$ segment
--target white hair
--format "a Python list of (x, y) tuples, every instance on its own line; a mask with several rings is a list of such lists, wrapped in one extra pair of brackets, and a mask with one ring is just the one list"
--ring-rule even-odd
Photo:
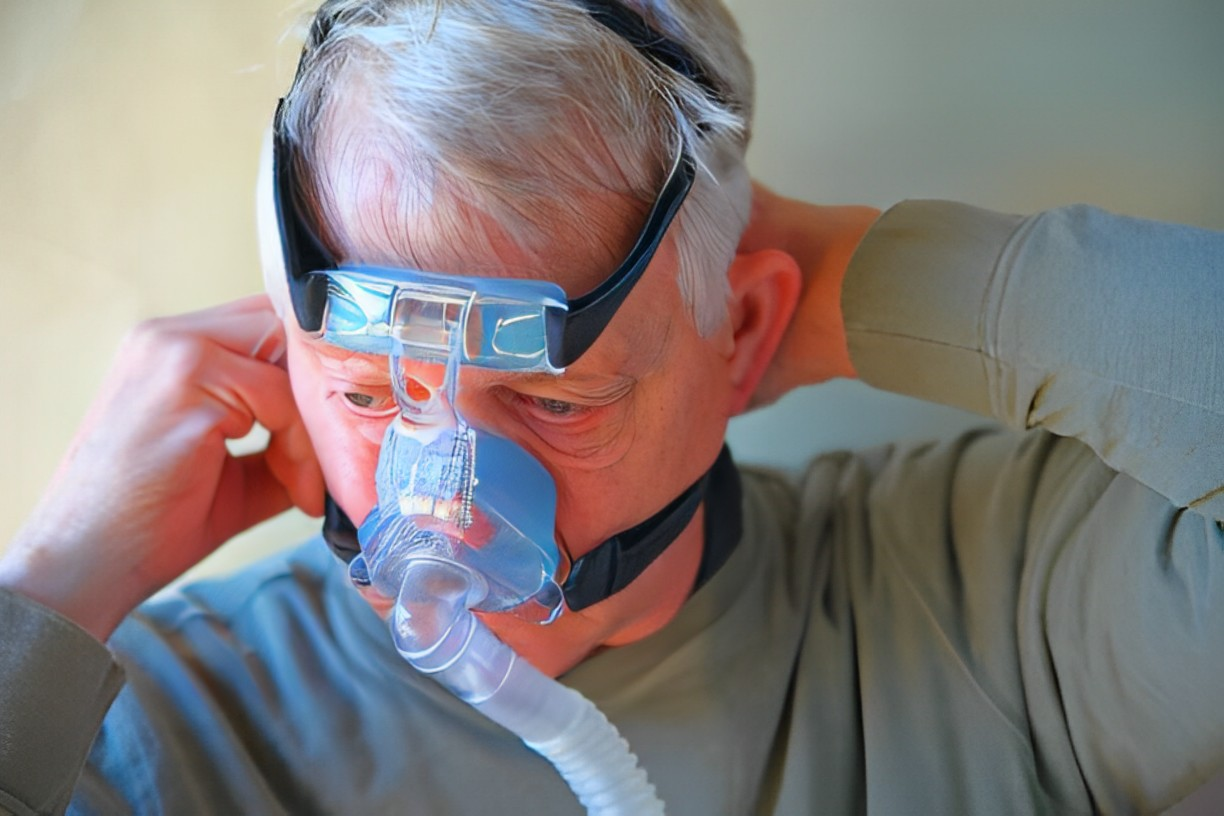
[[(717, 89), (717, 93), (645, 56), (571, 0), (327, 0), (319, 10), (295, 83), (285, 100), (282, 129), (293, 154), (306, 205), (330, 249), (346, 261), (389, 262), (369, 255), (384, 251), (400, 263), (428, 267), (428, 259), (466, 253), (474, 260), (486, 257), (498, 239), (545, 259), (551, 243), (584, 235), (612, 256), (623, 255), (627, 229), (638, 230), (640, 217), (625, 225), (625, 206), (607, 211), (609, 197), (645, 215), (682, 140), (699, 166), (696, 182), (673, 226), (679, 257), (678, 283), (697, 329), (707, 335), (726, 318), (727, 272), (750, 209), (750, 183), (744, 160), (752, 108), (752, 73), (733, 20), (718, 0), (620, 0), (658, 31), (688, 49)], [(356, 206), (373, 189), (378, 207)]]

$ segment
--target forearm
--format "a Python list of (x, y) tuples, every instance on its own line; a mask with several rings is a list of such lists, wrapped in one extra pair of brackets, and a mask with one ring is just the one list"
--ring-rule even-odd
[(770, 404), (794, 388), (820, 383), (833, 378), (855, 376), (848, 350), (840, 303), (841, 288), (847, 265), (863, 235), (879, 215), (879, 210), (864, 206), (823, 206), (779, 196), (759, 184), (754, 187), (752, 220), (741, 238), (740, 253), (774, 248), (789, 254), (800, 267), (803, 283), (799, 301), (781, 342), (753, 397), (753, 407)]
[(124, 617), (144, 599), (130, 584), (123, 572), (132, 573), (131, 566), (112, 560), (104, 566), (116, 572), (106, 576), (103, 569), (80, 555), (101, 549), (101, 543), (75, 544), (65, 537), (38, 536), (35, 522), (26, 525), (0, 561), (0, 592), (8, 591), (24, 597), (62, 616), (101, 642), (105, 642)]
[(854, 256), (843, 287), (843, 307), (852, 359), (861, 378), (879, 387), (984, 413), (1016, 428), (1039, 427), (1086, 442), (1103, 460), (1173, 500), (1218, 519), (1224, 516), (1224, 390), (1224, 323), (1218, 317), (1224, 298), (1224, 234), (1115, 216), (1083, 207), (1052, 211), (1026, 219), (944, 202), (910, 202), (889, 210), (871, 230)]

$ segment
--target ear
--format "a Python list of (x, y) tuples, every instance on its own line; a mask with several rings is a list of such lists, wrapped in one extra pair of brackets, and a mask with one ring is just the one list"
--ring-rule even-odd
[(742, 413), (770, 363), (788, 327), (798, 301), (802, 284), (802, 273), (796, 260), (786, 252), (774, 249), (737, 253), (728, 273), (731, 292), (729, 303), (729, 320), (733, 344), (728, 361), (731, 380), (731, 403), (728, 407), (731, 416)]

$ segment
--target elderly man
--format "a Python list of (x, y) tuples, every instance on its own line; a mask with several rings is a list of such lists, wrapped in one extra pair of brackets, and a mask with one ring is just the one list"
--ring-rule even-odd
[[(752, 110), (751, 72), (727, 13), (714, 2), (636, 3), (622, 0), (432, 3), (332, 0), (320, 9), (269, 143), (260, 190), (269, 296), (145, 325), (132, 334), (52, 487), (0, 564), (0, 615), (5, 627), (0, 683), (0, 805), (14, 812), (232, 813), (577, 811), (579, 804), (547, 763), (403, 660), (383, 620), (401, 600), (379, 578), (369, 525), (420, 494), (383, 495), (398, 462), (387, 446), (441, 403), (463, 464), (506, 441), (525, 469), (466, 476), (467, 494), (538, 468), (546, 476), (554, 565), (531, 590), (545, 614), (519, 614), (525, 595), (479, 611), (480, 620), (533, 666), (587, 695), (620, 728), (671, 813), (953, 813), (1144, 812), (1174, 804), (1224, 765), (1224, 529), (1223, 235), (1072, 209), (1021, 219), (950, 204), (903, 203), (881, 217), (867, 208), (817, 208), (751, 190), (743, 162)], [(943, 444), (817, 458), (799, 482), (736, 468), (721, 446), (728, 417), (802, 384), (855, 374), (888, 389), (981, 411), (1019, 430), (983, 430)], [(318, 540), (230, 577), (143, 602), (227, 538), (292, 503), (326, 517), (325, 536), (347, 567)], [(493, 331), (445, 310), (447, 285), (508, 310)], [(346, 334), (344, 294), (359, 285), (391, 321)], [(492, 513), (452, 506), (447, 492), (437, 528), (462, 539)], [(272, 432), (266, 452), (235, 459), (224, 445), (259, 421)], [(444, 552), (444, 562), (493, 551), (481, 543)]]

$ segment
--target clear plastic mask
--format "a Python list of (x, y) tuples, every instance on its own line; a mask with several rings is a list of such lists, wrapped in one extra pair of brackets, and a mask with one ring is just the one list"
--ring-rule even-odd
[(561, 372), (550, 363), (550, 350), (560, 342), (567, 305), (564, 292), (555, 284), (537, 280), (497, 280), (444, 275), (384, 267), (343, 267), (328, 274), (327, 306), (323, 328), (324, 340), (362, 353), (398, 354), (407, 359), (444, 364), (455, 354), (459, 364), (501, 370)]
[[(483, 582), (475, 610), (509, 612), (525, 620), (544, 623), (553, 620), (562, 608), (562, 593), (554, 579), (560, 560), (554, 537), (556, 491), (553, 479), (540, 463), (515, 443), (470, 425), (456, 409), (460, 366), (483, 360), (490, 341), (513, 334), (515, 322), (529, 324), (547, 304), (536, 296), (549, 285), (530, 281), (492, 281), (494, 291), (476, 291), (468, 279), (445, 278), (445, 285), (400, 273), (397, 280), (380, 282), (371, 275), (357, 281), (346, 272), (331, 289), (323, 339), (360, 353), (387, 352), (393, 391), (399, 412), (385, 431), (376, 472), (377, 505), (357, 530), (362, 553), (350, 567), (390, 598), (399, 596), (405, 564), (411, 559), (430, 558), (463, 565)], [(363, 331), (352, 307), (374, 286), (382, 286), (373, 299), (387, 308), (362, 309)], [(514, 336), (517, 351), (527, 354), (537, 334), (529, 327)], [(492, 323), (492, 332), (473, 325)]]

